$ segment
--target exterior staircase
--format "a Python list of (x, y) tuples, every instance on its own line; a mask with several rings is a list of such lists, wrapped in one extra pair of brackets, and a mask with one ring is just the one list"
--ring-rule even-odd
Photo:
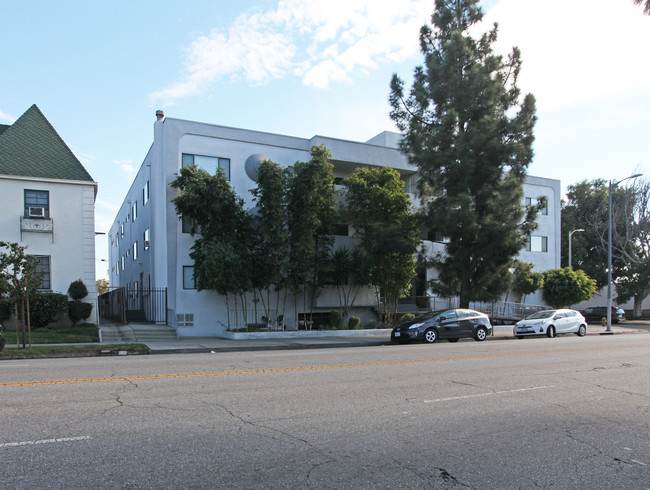
[(100, 324), (101, 338), (103, 343), (117, 343), (160, 342), (168, 341), (177, 339), (176, 331), (173, 327), (166, 325), (144, 324), (130, 324), (126, 325), (104, 324)]

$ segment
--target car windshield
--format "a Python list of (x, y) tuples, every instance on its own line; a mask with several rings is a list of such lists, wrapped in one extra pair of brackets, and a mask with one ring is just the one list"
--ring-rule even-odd
[(435, 317), (449, 310), (437, 310), (431, 312), (420, 315), (416, 317), (412, 320), (409, 322), (413, 323), (417, 323), (426, 321)]
[(555, 313), (555, 310), (544, 310), (546, 311), (541, 311), (533, 314), (525, 318), (528, 319), (543, 319), (552, 317)]

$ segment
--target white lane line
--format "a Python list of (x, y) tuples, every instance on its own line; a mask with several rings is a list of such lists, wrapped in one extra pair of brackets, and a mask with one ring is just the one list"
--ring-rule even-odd
[(0, 443), (0, 448), (11, 447), (17, 447), (31, 445), (45, 444), (65, 442), (87, 440), (91, 438), (88, 436), (78, 436), (80, 437), (59, 438), (53, 439), (49, 439), (30, 441), (26, 441), (6, 443)]
[(551, 384), (546, 386), (542, 386), (510, 390), (506, 390), (497, 392), (493, 392), (471, 395), (460, 396), (454, 397), (442, 398), (430, 400), (424, 400), (424, 403), (434, 403), (447, 401), (467, 399), (506, 394), (513, 393), (535, 390), (549, 388), (553, 387)]

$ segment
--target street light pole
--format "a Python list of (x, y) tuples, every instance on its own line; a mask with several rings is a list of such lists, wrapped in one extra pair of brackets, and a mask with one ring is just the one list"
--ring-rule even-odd
[(608, 278), (607, 301), (607, 325), (606, 332), (611, 333), (611, 320), (612, 316), (611, 312), (612, 306), (612, 187), (617, 185), (624, 181), (639, 177), (643, 174), (635, 174), (613, 183), (611, 179), (609, 180), (608, 197)]
[(583, 232), (586, 230), (582, 229), (574, 229), (576, 230), (572, 230), (569, 234), (569, 248), (568, 267), (572, 269), (572, 235), (577, 232)]

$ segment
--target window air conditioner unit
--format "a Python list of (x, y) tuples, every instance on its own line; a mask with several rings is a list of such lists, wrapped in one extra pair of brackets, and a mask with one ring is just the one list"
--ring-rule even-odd
[(144, 246), (145, 250), (147, 248), (149, 248), (150, 244), (151, 243), (147, 240), (145, 240), (144, 242)]
[(45, 211), (44, 207), (28, 207), (28, 216), (31, 217), (45, 217)]

